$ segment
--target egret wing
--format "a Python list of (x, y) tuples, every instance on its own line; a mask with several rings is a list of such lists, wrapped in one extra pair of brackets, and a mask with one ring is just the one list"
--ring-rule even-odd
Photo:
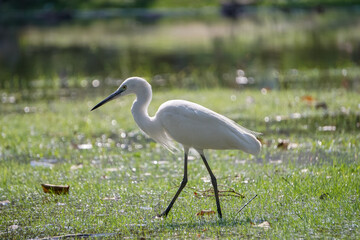
[(213, 111), (194, 103), (181, 100), (173, 100), (163, 104), (160, 108), (156, 116), (160, 121), (163, 127), (171, 138), (188, 147), (193, 147), (199, 149), (241, 149), (252, 154), (258, 152), (260, 147), (260, 143), (255, 137), (253, 132), (237, 124), (233, 121)]

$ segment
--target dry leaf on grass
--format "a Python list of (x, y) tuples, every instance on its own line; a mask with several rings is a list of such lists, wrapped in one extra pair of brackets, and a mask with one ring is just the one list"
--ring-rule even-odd
[(267, 221), (265, 221), (259, 224), (255, 224), (251, 222), (251, 225), (254, 227), (260, 228), (267, 229), (271, 228), (271, 224)]
[(205, 216), (210, 216), (216, 214), (216, 212), (212, 210), (202, 210), (195, 215), (197, 216), (202, 216), (200, 217)]
[(45, 194), (46, 193), (57, 194), (59, 195), (64, 194), (68, 194), (70, 186), (68, 185), (61, 185), (45, 184), (41, 184), (42, 188)]
[(312, 104), (317, 101), (316, 100), (314, 97), (313, 97), (309, 95), (306, 95), (302, 97), (301, 96), (301, 100), (305, 102), (310, 105), (311, 104)]

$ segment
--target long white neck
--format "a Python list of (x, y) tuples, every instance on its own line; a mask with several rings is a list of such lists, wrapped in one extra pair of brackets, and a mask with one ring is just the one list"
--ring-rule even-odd
[(145, 87), (136, 92), (136, 98), (132, 106), (131, 111), (135, 121), (141, 130), (148, 134), (151, 128), (152, 121), (148, 113), (148, 107), (151, 101), (152, 97), (152, 92), (150, 84), (149, 87)]
[(145, 86), (140, 87), (136, 88), (136, 99), (133, 104), (131, 110), (133, 116), (135, 121), (141, 130), (147, 134), (148, 136), (152, 138), (157, 142), (161, 144), (171, 151), (177, 148), (173, 144), (170, 137), (166, 132), (161, 123), (160, 119), (158, 119), (156, 114), (154, 117), (150, 117), (148, 113), (148, 107), (151, 101), (152, 97), (152, 92), (150, 84), (146, 83)]

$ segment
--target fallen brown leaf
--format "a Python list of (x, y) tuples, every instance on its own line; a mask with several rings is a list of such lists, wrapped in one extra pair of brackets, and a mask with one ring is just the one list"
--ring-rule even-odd
[(214, 215), (216, 212), (212, 210), (202, 210), (195, 215), (197, 216), (207, 216)]
[(302, 100), (308, 103), (309, 104), (311, 104), (317, 100), (313, 97), (309, 95), (304, 95), (306, 96), (301, 97), (301, 101)]
[(49, 193), (61, 195), (59, 194), (68, 194), (70, 186), (68, 185), (59, 185), (45, 184), (41, 184), (42, 188), (44, 192), (45, 193)]
[(259, 224), (255, 224), (251, 222), (251, 225), (254, 227), (267, 229), (271, 228), (271, 224), (267, 221), (265, 221)]

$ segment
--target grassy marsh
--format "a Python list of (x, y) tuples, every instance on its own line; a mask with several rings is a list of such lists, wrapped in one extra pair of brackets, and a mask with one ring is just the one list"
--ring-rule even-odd
[[(197, 197), (194, 192), (199, 193), (212, 187), (206, 170), (197, 154), (192, 154), (189, 163), (189, 182), (167, 218), (162, 220), (152, 218), (165, 208), (175, 192), (182, 177), (182, 152), (172, 154), (140, 133), (134, 123), (130, 111), (132, 97), (110, 103), (98, 111), (89, 113), (89, 109), (100, 99), (87, 96), (73, 100), (26, 102), (2, 105), (0, 125), (1, 132), (0, 195), (0, 238), (9, 239), (44, 237), (72, 234), (91, 234), (95, 237), (110, 238), (118, 237), (127, 238), (240, 238), (311, 238), (315, 237), (354, 238), (359, 235), (359, 209), (360, 169), (358, 152), (360, 99), (357, 93), (340, 90), (325, 92), (243, 90), (212, 89), (195, 91), (179, 90), (154, 92), (154, 100), (150, 107), (151, 115), (164, 100), (179, 98), (195, 101), (219, 112), (254, 130), (263, 132), (264, 148), (259, 156), (252, 157), (239, 151), (207, 151), (209, 163), (218, 179), (220, 190), (232, 189), (244, 195), (245, 199), (234, 197), (220, 197), (225, 220), (219, 221), (216, 215), (200, 217), (195, 214), (202, 210), (216, 210), (214, 197)], [(70, 184), (70, 194), (65, 196), (54, 196), (42, 192), (41, 183)], [(305, 95), (327, 104), (327, 109), (316, 109), (313, 103), (302, 99)], [(235, 214), (254, 194), (259, 194), (240, 214)], [(290, 143), (287, 148), (280, 147), (278, 139), (287, 139)], [(270, 223), (270, 228), (255, 226), (266, 221)], [(336, 126), (327, 129), (323, 126)]]

